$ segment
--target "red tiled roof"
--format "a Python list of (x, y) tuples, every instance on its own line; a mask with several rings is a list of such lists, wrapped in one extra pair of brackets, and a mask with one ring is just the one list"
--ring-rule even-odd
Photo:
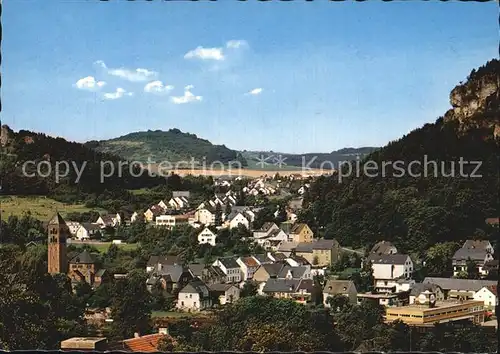
[(125, 350), (135, 352), (158, 352), (158, 343), (161, 338), (167, 335), (163, 334), (157, 333), (129, 339), (123, 341), (123, 346)]
[(498, 296), (497, 287), (498, 286), (493, 285), (491, 286), (486, 287), (496, 296)]
[(259, 263), (252, 257), (242, 257), (242, 260), (245, 265), (249, 267), (258, 267), (259, 265)]
[(496, 217), (498, 218), (488, 218), (486, 219), (486, 223), (492, 225), (496, 224), (497, 225), (499, 224), (499, 220), (500, 218)]

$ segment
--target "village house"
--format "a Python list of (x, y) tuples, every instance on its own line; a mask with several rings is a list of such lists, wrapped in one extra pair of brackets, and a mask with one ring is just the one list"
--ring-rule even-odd
[(277, 252), (283, 254), (287, 257), (290, 257), (291, 254), (294, 253), (298, 245), (298, 244), (294, 242), (290, 242), (286, 241), (288, 242), (281, 242), (278, 247)]
[(76, 236), (77, 231), (80, 227), (82, 225), (78, 222), (74, 221), (66, 221), (66, 225), (67, 225), (71, 234), (71, 235)]
[(168, 293), (172, 293), (176, 290), (181, 288), (194, 278), (193, 274), (190, 272), (189, 268), (185, 267), (181, 265), (163, 265), (160, 263), (158, 263), (158, 267), (149, 273), (149, 277), (146, 282), (147, 287), (150, 292), (155, 285), (159, 283), (164, 290)]
[(289, 234), (289, 241), (300, 243), (312, 242), (313, 240), (314, 235), (312, 231), (307, 224), (301, 223), (297, 223), (299, 224), (293, 224)]
[(280, 270), (277, 276), (277, 279), (312, 279), (311, 270), (311, 268), (306, 266), (297, 267), (293, 267), (285, 265)]
[(162, 208), (157, 205), (154, 205), (149, 208), (148, 208), (144, 214), (145, 221), (147, 222), (151, 222), (155, 221), (156, 217), (161, 216), (159, 215), (164, 215), (166, 211)]
[(274, 258), (273, 258), (269, 252), (266, 254), (256, 254), (251, 257), (255, 258), (258, 261), (259, 265), (266, 264), (270, 264), (275, 262)]
[(333, 297), (336, 295), (341, 295), (346, 297), (349, 299), (349, 303), (353, 304), (357, 304), (357, 290), (355, 285), (352, 281), (348, 280), (328, 280), (325, 285), (323, 291), (323, 302), (326, 307), (330, 307), (328, 300), (329, 297)]
[(195, 221), (198, 222), (203, 225), (208, 226), (215, 224), (216, 215), (216, 211), (214, 207), (209, 204), (205, 206), (196, 210), (194, 216)]
[(376, 292), (383, 293), (396, 293), (408, 291), (416, 284), (415, 280), (411, 279), (399, 278), (394, 279), (375, 279), (374, 287)]
[(253, 237), (255, 240), (262, 239), (268, 237), (273, 230), (278, 230), (279, 228), (275, 223), (271, 222), (265, 222), (260, 229), (254, 231), (253, 233)]
[(429, 283), (417, 283), (412, 286), (409, 295), (409, 305), (419, 303), (419, 297), (422, 298), (422, 294), (428, 298), (429, 298), (430, 294), (434, 295), (436, 301), (444, 301), (445, 299), (444, 294), (442, 290), (438, 285)]
[(301, 256), (300, 256), (292, 254), (289, 257), (285, 258), (285, 262), (289, 265), (293, 267), (306, 266), (311, 266), (311, 265), (307, 259)]
[(212, 306), (212, 300), (210, 290), (206, 284), (199, 279), (195, 278), (179, 291), (178, 298), (176, 306), (178, 309), (190, 311), (199, 311), (207, 309)]
[(73, 286), (80, 282), (84, 281), (88, 284), (93, 288), (99, 287), (103, 281), (107, 280), (106, 270), (97, 268), (95, 260), (87, 250), (85, 250), (70, 260), (69, 265), (69, 271), (68, 275), (71, 280)]
[(385, 254), (377, 255), (373, 254), (375, 255), (370, 255), (369, 260), (372, 266), (373, 271), (373, 275), (376, 280), (388, 280), (401, 278), (403, 279), (407, 279), (411, 278), (414, 269), (412, 260), (408, 255), (402, 254)]
[(276, 263), (268, 264), (263, 264), (259, 266), (259, 267), (256, 271), (253, 276), (253, 280), (259, 283), (267, 282), (270, 279), (276, 279), (280, 273), (281, 269), (286, 266), (285, 265), (285, 264), (281, 262)]
[(159, 215), (161, 216), (157, 216), (155, 222), (155, 226), (160, 227), (164, 227), (169, 229), (173, 229), (174, 227), (188, 224), (189, 220), (189, 216), (187, 215)]
[(172, 197), (168, 202), (168, 207), (171, 209), (176, 210), (180, 210), (185, 209), (189, 207), (189, 202), (187, 198), (182, 196), (180, 197)]
[(167, 203), (166, 204), (164, 200), (161, 200), (157, 205), (164, 210), (168, 210), (169, 209), (169, 205)]
[[(471, 241), (467, 248), (465, 246), (457, 250), (453, 256), (452, 260), (453, 268), (453, 273), (455, 276), (463, 272), (467, 272), (468, 265), (467, 264), (468, 261), (472, 261), (476, 266), (479, 273), (484, 276), (488, 274), (483, 268), (486, 263), (493, 260), (493, 256), (491, 252), (490, 247), (492, 250), (491, 244), (487, 241), (487, 245), (480, 241), (478, 242)], [(482, 244), (486, 247), (475, 248), (471, 243)]]
[(242, 272), (240, 266), (234, 257), (220, 257), (212, 264), (214, 267), (218, 267), (222, 270), (226, 276), (225, 282), (230, 283), (240, 283), (242, 280)]
[(391, 306), (396, 306), (403, 303), (407, 302), (406, 300), (402, 300), (400, 294), (396, 293), (384, 293), (380, 294), (364, 293), (357, 293), (357, 303), (360, 304), (364, 301), (368, 301), (379, 304), (379, 305), (388, 307)]
[(216, 245), (216, 241), (217, 235), (208, 228), (206, 226), (198, 235), (198, 244), (211, 244), (209, 245), (214, 246)]
[(242, 280), (245, 281), (253, 279), (253, 276), (256, 271), (259, 267), (260, 265), (257, 259), (251, 256), (247, 257), (239, 257), (236, 261), (240, 267), (242, 272), (243, 278)]
[(135, 211), (136, 212), (133, 212), (130, 218), (130, 223), (133, 223), (139, 220), (139, 213)]
[(239, 227), (241, 225), (248, 229), (250, 229), (250, 227), (251, 223), (250, 218), (246, 213), (247, 212), (233, 212), (228, 216), (229, 224), (228, 226), (230, 230), (231, 229)]
[(310, 298), (313, 286), (313, 281), (310, 279), (269, 279), (265, 284), (262, 289), (262, 294), (269, 296), (282, 299), (291, 299), (298, 302), (303, 303), (307, 302)]
[(386, 241), (380, 241), (373, 246), (369, 253), (371, 257), (371, 255), (387, 255), (399, 253), (396, 247), (390, 242)]
[(188, 267), (193, 275), (198, 278), (202, 280), (205, 284), (224, 283), (226, 280), (226, 276), (220, 267), (215, 266), (196, 263), (192, 263), (188, 265)]
[(338, 242), (334, 239), (328, 240), (323, 239), (319, 240), (298, 243), (295, 249), (295, 255), (304, 257), (311, 265), (318, 267), (326, 267), (331, 265), (336, 262), (339, 258), (340, 254), (340, 246)]
[(284, 231), (278, 228), (279, 229), (274, 229), (267, 234), (268, 235), (254, 240), (257, 244), (261, 246), (267, 251), (277, 251), (282, 243), (288, 241), (289, 237)]
[(236, 301), (240, 298), (240, 288), (232, 284), (227, 284), (215, 283), (209, 285), (209, 289), (213, 297), (218, 299), (220, 305), (224, 305), (227, 303), (232, 303)]
[(107, 214), (105, 215), (99, 216), (95, 223), (101, 226), (101, 228), (110, 227), (116, 227), (116, 226), (121, 224), (121, 218), (119, 214)]
[(101, 226), (101, 225), (90, 223), (81, 223), (75, 234), (76, 238), (79, 240), (88, 240), (95, 237), (99, 232), (100, 234)]
[(497, 286), (497, 281), (474, 279), (465, 279), (445, 278), (431, 277), (427, 277), (423, 279), (423, 283), (428, 283), (438, 285), (442, 289), (445, 299), (455, 299), (470, 300), (474, 299), (474, 295), (480, 290), (484, 287), (493, 286)]
[[(279, 252), (268, 252), (267, 254), (267, 258), (269, 258), (272, 262), (270, 263), (277, 262), (286, 262), (287, 258), (288, 257), (284, 254)], [(262, 262), (261, 263), (262, 265)]]
[(496, 306), (498, 305), (498, 297), (497, 286), (493, 286), (492, 285), (488, 286), (484, 286), (474, 294), (473, 298), (474, 300), (483, 301), (485, 309), (486, 309), (495, 313)]
[(151, 256), (148, 261), (146, 267), (146, 272), (151, 272), (156, 269), (160, 269), (165, 266), (170, 265), (175, 265), (180, 264), (182, 263), (180, 258), (176, 256)]

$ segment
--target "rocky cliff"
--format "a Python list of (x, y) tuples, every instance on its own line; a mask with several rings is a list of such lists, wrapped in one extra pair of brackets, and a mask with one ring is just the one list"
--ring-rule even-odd
[(444, 117), (445, 122), (455, 121), (459, 123), (459, 129), (462, 133), (473, 128), (481, 128), (492, 132), (495, 138), (500, 138), (500, 61), (495, 59), (480, 68), (472, 71), (466, 82), (458, 85), (450, 92), (450, 102), (453, 108), (447, 111)]

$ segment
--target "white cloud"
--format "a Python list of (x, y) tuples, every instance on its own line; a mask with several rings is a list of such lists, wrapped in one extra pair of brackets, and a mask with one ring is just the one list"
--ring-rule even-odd
[(115, 92), (111, 93), (104, 93), (104, 99), (111, 100), (113, 100), (121, 98), (125, 96), (132, 96), (133, 94), (132, 92), (128, 92), (122, 88), (117, 88)]
[(248, 46), (248, 42), (244, 40), (228, 40), (230, 41), (226, 42), (226, 47), (228, 48), (237, 49), (242, 47), (246, 47)]
[(171, 101), (175, 104), (182, 104), (194, 102), (202, 100), (202, 96), (195, 96), (190, 90), (195, 87), (192, 86), (194, 85), (188, 85), (185, 87), (185, 91), (183, 96), (175, 96), (171, 97)]
[(99, 60), (94, 63), (104, 69), (110, 75), (118, 77), (133, 82), (140, 82), (147, 81), (151, 79), (156, 77), (158, 73), (157, 72), (142, 68), (133, 69), (121, 68), (108, 68), (106, 64), (101, 60)]
[(256, 88), (252, 90), (247, 93), (247, 95), (258, 95), (262, 93), (263, 89), (261, 88)]
[(106, 85), (106, 82), (102, 81), (97, 81), (94, 77), (90, 76), (88, 76), (78, 80), (74, 85), (76, 88), (84, 90), (95, 91), (99, 90), (102, 87)]
[(197, 48), (186, 53), (184, 57), (186, 59), (191, 59), (196, 58), (204, 60), (216, 60), (220, 61), (225, 59), (224, 53), (222, 48), (206, 48), (199, 46)]
[(158, 81), (152, 81), (145, 85), (144, 90), (145, 92), (152, 93), (165, 93), (171, 91), (174, 87), (170, 85), (164, 85), (161, 81), (157, 80)]

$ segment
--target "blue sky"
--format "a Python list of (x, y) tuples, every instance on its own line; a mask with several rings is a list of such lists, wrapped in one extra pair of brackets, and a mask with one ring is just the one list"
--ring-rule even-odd
[(3, 4), (2, 122), (16, 129), (28, 129), (79, 141), (106, 139), (140, 130), (177, 128), (235, 149), (266, 150), (295, 153), (332, 151), (344, 147), (381, 146), (442, 115), (449, 107), (449, 91), (473, 69), (498, 56), (498, 7), (497, 3), (430, 2), (398, 2), (332, 3), (325, 1), (268, 2), (221, 0), (217, 2), (132, 2), (6, 0)]

